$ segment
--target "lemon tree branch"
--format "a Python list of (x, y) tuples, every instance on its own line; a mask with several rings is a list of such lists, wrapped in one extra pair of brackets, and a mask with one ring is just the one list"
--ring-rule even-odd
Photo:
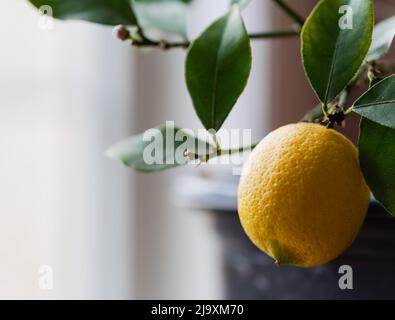
[[(191, 45), (191, 41), (169, 41), (163, 40), (157, 41), (153, 41), (147, 38), (140, 33), (138, 37), (134, 36), (130, 34), (126, 27), (121, 26), (114, 32), (117, 38), (123, 41), (131, 41), (132, 46), (139, 47), (150, 47), (159, 48), (165, 50), (177, 48), (187, 49)], [(262, 32), (252, 33), (248, 35), (251, 40), (260, 40), (269, 39), (284, 38), (298, 36), (300, 33), (301, 29), (299, 25), (294, 25), (287, 28), (277, 30)]]

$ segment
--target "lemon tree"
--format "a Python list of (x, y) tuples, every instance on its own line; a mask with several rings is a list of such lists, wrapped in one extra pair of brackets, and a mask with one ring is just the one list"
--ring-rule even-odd
[[(314, 124), (297, 124), (280, 129), (263, 140), (251, 158), (263, 164), (246, 163), (247, 178), (242, 177), (239, 197), (240, 213), (247, 232), (256, 244), (280, 262), (304, 266), (311, 266), (326, 262), (335, 257), (350, 244), (363, 220), (367, 204), (367, 188), (362, 181), (366, 182), (374, 196), (391, 214), (395, 215), (395, 77), (382, 61), (390, 49), (395, 33), (395, 15), (375, 24), (374, 0), (319, 0), (307, 18), (302, 16), (283, 0), (272, 0), (273, 4), (290, 17), (292, 24), (280, 29), (251, 33), (245, 26), (242, 10), (254, 0), (229, 0), (229, 9), (194, 39), (188, 38), (187, 21), (188, 11), (193, 9), (193, 0), (29, 0), (43, 14), (51, 14), (60, 20), (77, 19), (115, 27), (115, 33), (120, 40), (127, 41), (136, 48), (151, 47), (166, 50), (185, 49), (185, 79), (191, 98), (191, 103), (204, 127), (212, 138), (209, 143), (202, 142), (191, 133), (173, 126), (170, 131), (177, 134), (168, 136), (160, 145), (161, 154), (157, 159), (182, 158), (182, 162), (147, 163), (144, 157), (147, 147), (143, 134), (130, 138), (110, 149), (107, 153), (136, 170), (146, 172), (163, 170), (187, 164), (190, 159), (205, 162), (217, 156), (242, 152), (254, 148), (256, 144), (231, 150), (221, 149), (214, 132), (220, 129), (247, 85), (252, 65), (251, 41), (287, 37), (300, 37), (302, 62), (307, 77), (317, 97), (318, 106), (306, 106), (306, 114), (302, 121)], [(335, 132), (335, 127), (343, 124), (352, 112), (361, 116), (358, 152), (346, 139)], [(289, 207), (276, 207), (277, 192), (291, 192)], [(316, 188), (324, 175), (329, 187), (309, 201), (309, 192)], [(354, 102), (350, 97), (349, 92), (358, 85), (365, 93)], [(266, 180), (261, 176), (269, 169), (279, 173), (278, 179)], [(281, 152), (290, 152), (295, 150), (295, 156), (284, 161), (280, 156)], [(185, 142), (185, 137), (203, 146), (203, 151)], [(296, 191), (297, 177), (306, 182)], [(325, 203), (334, 192), (334, 204)], [(335, 174), (337, 166), (343, 169), (339, 178)], [(272, 218), (274, 207), (280, 212), (277, 218)], [(317, 256), (318, 245), (325, 249)], [(335, 238), (336, 228), (343, 236)], [(336, 241), (328, 248), (329, 238)], [(264, 151), (269, 144), (274, 151)], [(165, 135), (166, 130), (160, 127), (159, 132)], [(349, 209), (349, 215), (345, 215), (344, 208)], [(248, 172), (257, 165), (256, 172)], [(279, 143), (272, 138), (278, 136)], [(331, 222), (334, 227), (326, 228)], [(283, 141), (282, 135), (289, 137)], [(255, 188), (262, 189), (258, 194)], [(339, 156), (333, 157), (331, 151)]]

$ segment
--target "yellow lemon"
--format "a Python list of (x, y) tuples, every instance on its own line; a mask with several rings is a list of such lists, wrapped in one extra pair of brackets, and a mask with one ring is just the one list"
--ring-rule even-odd
[(287, 264), (302, 267), (311, 267), (326, 263), (337, 257), (353, 242), (363, 223), (369, 203), (369, 190), (360, 171), (357, 149), (346, 137), (336, 131), (317, 124), (299, 123), (284, 126), (272, 132), (261, 141), (251, 154), (243, 169), (238, 192), (238, 208), (240, 220), (245, 231), (254, 244), (274, 259), (277, 264)]

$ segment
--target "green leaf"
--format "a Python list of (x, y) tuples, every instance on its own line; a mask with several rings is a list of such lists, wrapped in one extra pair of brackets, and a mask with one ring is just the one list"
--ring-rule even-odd
[(129, 138), (116, 144), (106, 151), (106, 155), (112, 158), (122, 161), (125, 165), (138, 171), (147, 172), (151, 172), (160, 171), (187, 164), (189, 158), (186, 155), (187, 150), (190, 154), (201, 155), (205, 155), (209, 153), (211, 145), (204, 141), (196, 138), (191, 132), (177, 128), (173, 126), (165, 126), (163, 127), (150, 129), (143, 133)]
[(218, 130), (222, 125), (239, 97), (243, 91), (247, 83), (251, 68), (251, 50), (249, 38), (237, 5), (233, 5), (229, 13), (212, 24), (204, 32), (198, 39), (194, 41), (188, 53), (186, 61), (186, 81), (188, 89), (192, 98), (195, 109), (204, 126), (208, 129), (213, 129)]
[(366, 118), (385, 126), (395, 129), (395, 74), (379, 82), (373, 86), (354, 103), (353, 111)]
[(152, 41), (158, 41), (165, 38), (169, 35), (177, 35), (185, 39), (187, 38), (187, 24), (186, 20), (188, 5), (190, 1), (174, 0), (130, 0), (139, 24), (142, 29), (145, 36)]
[(395, 216), (395, 130), (381, 125), (367, 119), (362, 118), (360, 129), (359, 148), (359, 153), (361, 168), (365, 178), (371, 190), (375, 197), (391, 214)]
[[(321, 0), (307, 19), (302, 31), (302, 59), (305, 70), (311, 84), (319, 99), (326, 104), (332, 101), (349, 83), (358, 71), (364, 60), (369, 49), (371, 43), (374, 19), (373, 12), (373, 0)], [(349, 6), (352, 10), (350, 17), (340, 10), (344, 6)], [(351, 29), (347, 29), (347, 23), (352, 23)]]
[(83, 20), (108, 25), (136, 25), (136, 20), (130, 5), (129, 0), (29, 0), (33, 5), (38, 8), (45, 5), (51, 7), (53, 15), (55, 18), (67, 20), (69, 19), (74, 20)]
[(395, 16), (382, 21), (375, 26), (373, 34), (373, 38), (371, 47), (368, 54), (367, 59), (369, 61), (377, 60), (385, 56), (389, 51), (393, 41), (395, 34)]

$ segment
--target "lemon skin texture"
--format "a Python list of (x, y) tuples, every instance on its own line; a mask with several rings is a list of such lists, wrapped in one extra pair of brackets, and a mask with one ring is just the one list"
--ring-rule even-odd
[(317, 124), (299, 123), (284, 126), (272, 132), (261, 141), (251, 154), (243, 168), (238, 191), (238, 210), (241, 223), (247, 235), (255, 245), (274, 259), (277, 264), (286, 264), (302, 267), (312, 267), (326, 263), (339, 256), (355, 239), (363, 223), (368, 208), (370, 191), (366, 184), (360, 169), (357, 149), (346, 137), (336, 131)]

